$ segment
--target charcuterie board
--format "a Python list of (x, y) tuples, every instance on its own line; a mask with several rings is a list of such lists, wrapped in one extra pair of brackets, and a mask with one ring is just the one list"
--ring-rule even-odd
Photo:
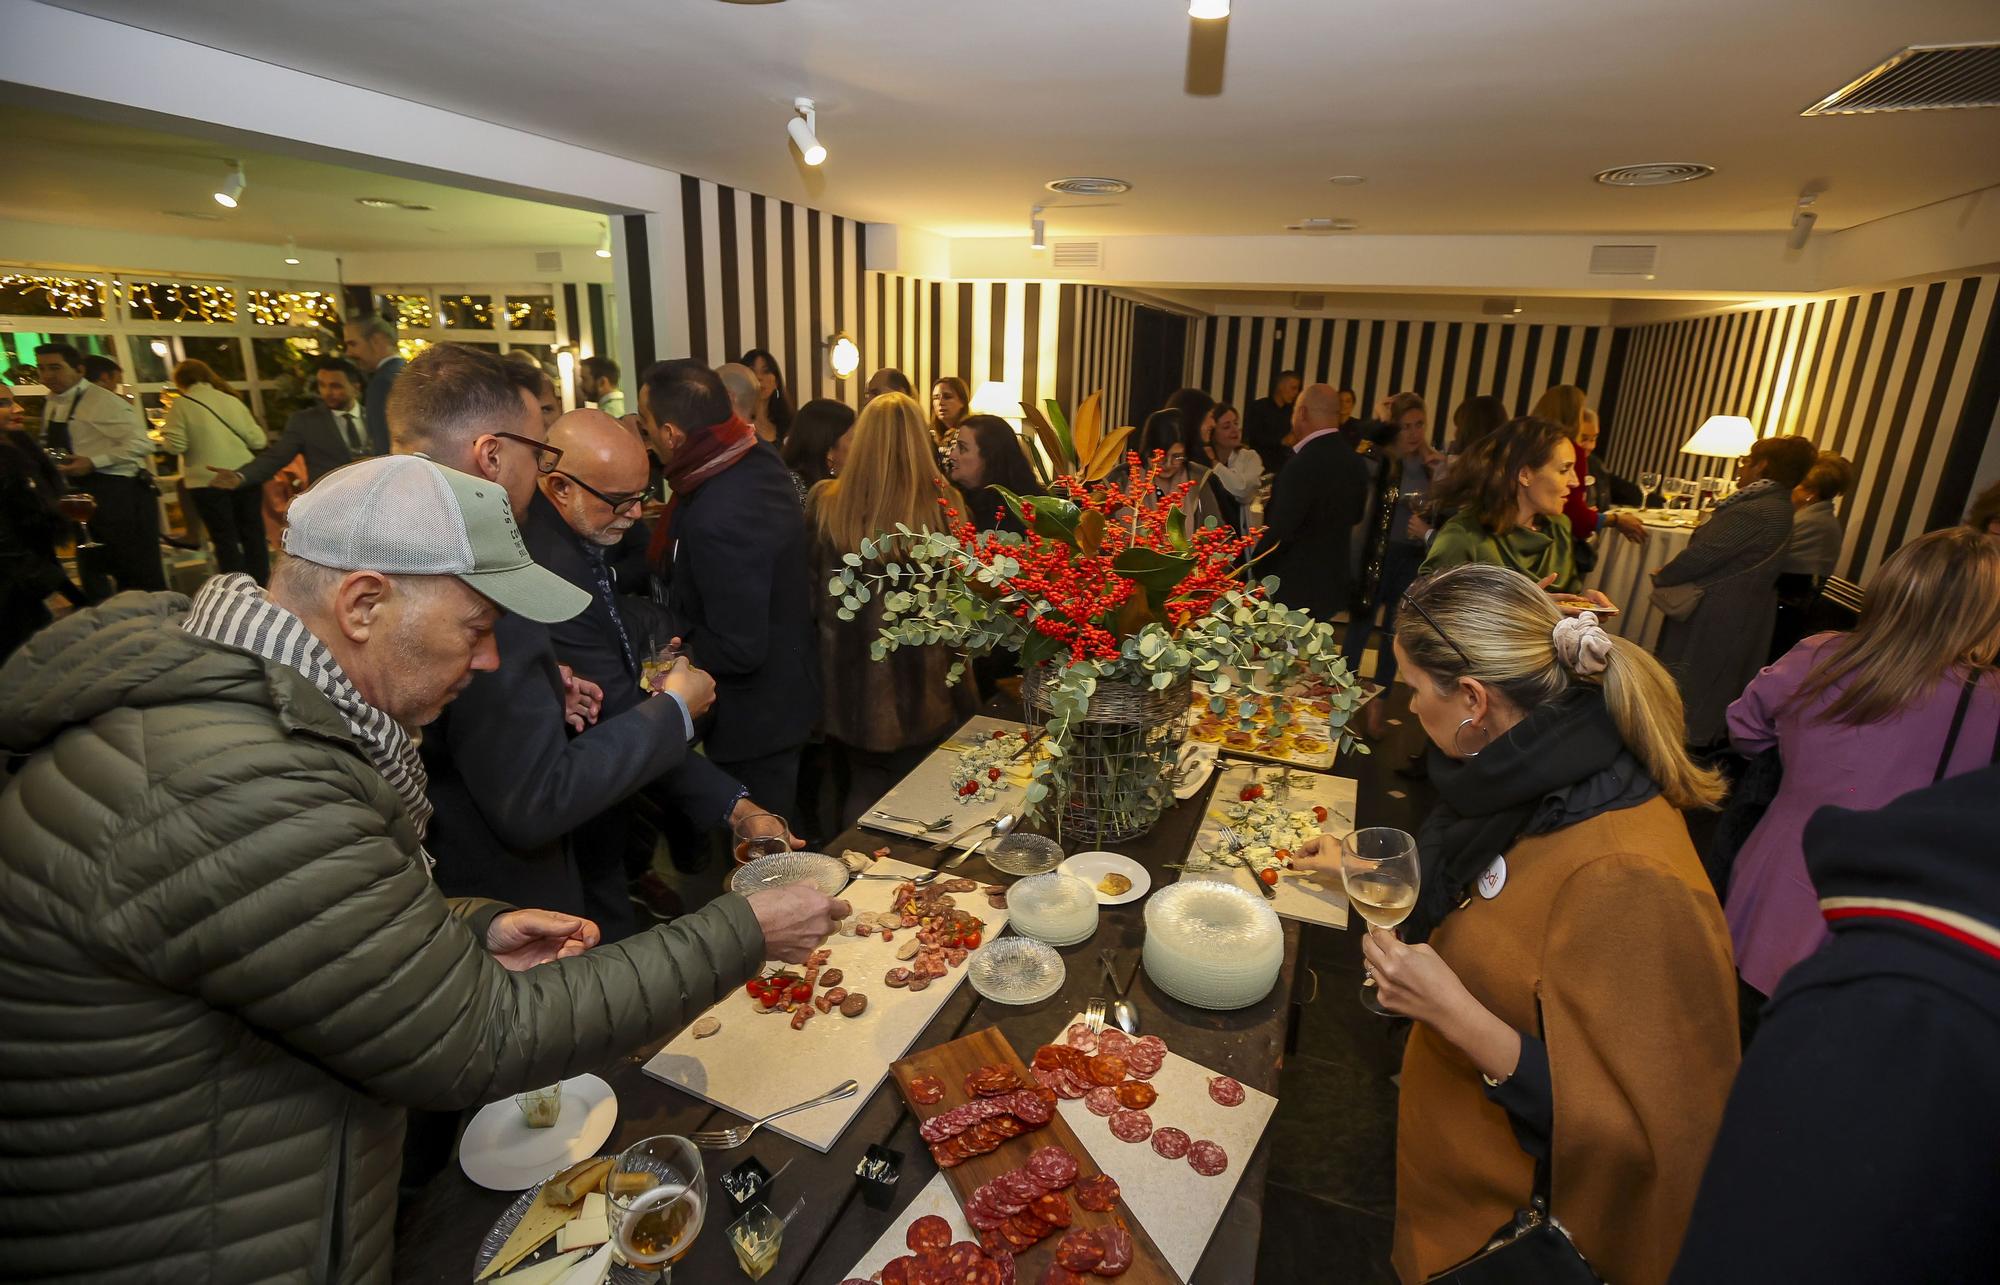
[[(981, 715), (968, 720), (857, 820), (861, 826), (908, 837), (944, 838), (968, 829), (980, 820), (1021, 809), (1032, 772), (1033, 757), (1041, 751), (1024, 747), (1025, 724)], [(940, 819), (948, 826), (927, 831), (926, 824)]]
[[(994, 1212), (989, 1202), (975, 1193), (996, 1190), (1017, 1173), (1040, 1174), (1045, 1188), (1050, 1179), (1072, 1178), (1057, 1188), (1070, 1221), (1026, 1245), (1007, 1244), (1016, 1254), (1016, 1280), (1038, 1282), (1050, 1264), (1057, 1261), (1067, 1231), (1123, 1227), (1130, 1237), (1131, 1265), (1112, 1279), (1131, 1285), (1182, 1280), (1120, 1196), (1112, 1196), (1105, 1211), (1087, 1207), (1103, 1189), (1101, 1171), (1062, 1114), (1038, 1089), (1036, 1078), (996, 1028), (989, 1027), (898, 1060), (890, 1069), (901, 1093), (921, 1123), (947, 1117), (974, 1102), (1000, 1102), (1001, 1096), (979, 1097), (968, 1092), (967, 1078), (1002, 1068), (1025, 1088), (1014, 1090), (1045, 1104), (1046, 1121), (998, 1142), (991, 1150), (971, 1154), (943, 1170), (966, 1215), (976, 1226), (975, 1211)], [(1072, 1161), (1067, 1173), (1048, 1173), (1054, 1165), (1046, 1149), (1054, 1147)], [(1020, 1234), (1017, 1224), (987, 1231), (994, 1237)], [(936, 1082), (943, 1085), (943, 1095), (935, 1096)], [(1026, 1201), (1029, 1212), (1038, 1208), (1033, 1201)], [(1029, 1120), (1041, 1118), (1039, 1112), (1029, 1112)]]
[[(1299, 832), (1315, 832), (1337, 841), (1353, 831), (1358, 785), (1352, 778), (1297, 771), (1286, 774), (1275, 768), (1235, 763), (1219, 776), (1200, 825), (1191, 841), (1185, 866), (1211, 865), (1205, 870), (1183, 868), (1181, 879), (1204, 878), (1257, 890), (1256, 877), (1238, 865), (1224, 863), (1234, 854), (1254, 865), (1273, 864), (1273, 830), (1281, 829), (1297, 838)], [(1310, 879), (1280, 866), (1270, 906), (1279, 916), (1345, 929), (1349, 919), (1349, 902), (1337, 872)], [(1276, 822), (1261, 826), (1245, 822), (1249, 816), (1269, 816)], [(1251, 788), (1265, 792), (1254, 800), (1242, 797)], [(1326, 816), (1305, 816), (1318, 807)], [(1297, 816), (1297, 824), (1287, 824), (1286, 816)]]
[[(865, 1009), (852, 1016), (836, 1004), (821, 1012), (808, 1000), (806, 1020), (780, 1006), (772, 1012), (743, 987), (735, 987), (643, 1065), (647, 1074), (751, 1120), (813, 1097), (848, 1078), (859, 1082), (859, 1093), (773, 1121), (767, 1128), (823, 1152), (828, 1151), (885, 1077), (891, 1061), (906, 1052), (964, 977), (969, 950), (953, 952), (938, 975), (916, 986), (912, 973), (923, 957), (902, 960), (898, 954), (920, 939), (917, 929), (896, 926), (887, 941), (879, 933), (863, 938), (847, 932), (829, 938), (824, 969), (841, 969), (840, 988), (866, 997)], [(854, 911), (850, 926), (871, 915), (890, 916), (892, 898), (906, 886), (893, 880), (871, 879), (853, 881), (842, 894)], [(974, 890), (952, 893), (956, 906), (983, 921), (982, 939), (997, 936), (1007, 923), (1007, 911)], [(870, 867), (870, 873), (916, 877), (926, 868), (884, 858)], [(824, 982), (815, 997), (830, 996), (833, 982)], [(933, 891), (950, 887), (948, 877), (930, 886)]]

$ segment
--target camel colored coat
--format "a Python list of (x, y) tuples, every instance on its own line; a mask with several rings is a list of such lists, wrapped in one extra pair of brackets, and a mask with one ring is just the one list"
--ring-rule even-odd
[[(1551, 1210), (1602, 1277), (1619, 1285), (1664, 1283), (1675, 1260), (1739, 1058), (1731, 938), (1679, 813), (1658, 797), (1636, 807), (1605, 813), (1549, 834), (1522, 839), (1506, 855), (1506, 881), (1492, 900), (1479, 897), (1441, 923), (1430, 942), (1481, 1002), (1516, 1029), (1538, 1034), (1547, 1046), (1553, 1097)], [(1420, 1282), (1474, 1254), (1530, 1200), (1534, 1163), (1516, 1140), (1506, 1112), (1487, 1098), (1480, 1073), (1455, 1048), (1418, 1023), (1407, 1045), (1401, 1083), (1394, 1266), (1404, 1283)]]

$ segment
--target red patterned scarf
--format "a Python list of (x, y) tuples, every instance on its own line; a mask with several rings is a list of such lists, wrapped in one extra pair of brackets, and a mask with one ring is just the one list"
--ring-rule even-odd
[(708, 480), (730, 468), (756, 446), (758, 440), (755, 428), (738, 416), (727, 421), (688, 435), (675, 450), (665, 474), (670, 492), (668, 505), (655, 529), (649, 548), (649, 560), (656, 568), (671, 560), (671, 552), (677, 540), (674, 531), (678, 509), (683, 499), (692, 495)]

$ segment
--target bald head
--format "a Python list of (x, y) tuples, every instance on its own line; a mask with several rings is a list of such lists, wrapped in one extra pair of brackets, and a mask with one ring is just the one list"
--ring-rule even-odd
[(606, 546), (617, 544), (637, 519), (650, 479), (649, 464), (643, 444), (622, 422), (595, 408), (583, 408), (561, 415), (549, 431), (549, 443), (564, 451), (558, 470), (539, 479), (544, 494), (576, 534), (588, 542)]
[(760, 392), (760, 382), (755, 372), (745, 365), (731, 362), (716, 367), (716, 372), (728, 393), (734, 414), (747, 422), (753, 421)]
[(1294, 425), (1296, 436), (1302, 437), (1308, 434), (1337, 427), (1340, 419), (1340, 403), (1338, 390), (1329, 385), (1322, 383), (1309, 386), (1300, 394), (1294, 409)]

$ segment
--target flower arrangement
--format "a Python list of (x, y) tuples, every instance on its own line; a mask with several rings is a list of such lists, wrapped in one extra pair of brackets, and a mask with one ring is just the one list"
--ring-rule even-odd
[[(966, 515), (946, 507), (944, 530), (895, 529), (864, 541), (827, 586), (844, 620), (878, 600), (882, 624), (870, 653), (877, 659), (903, 646), (946, 645), (964, 654), (951, 670), (951, 682), (962, 677), (966, 658), (1001, 649), (1017, 651), (1028, 680), (1030, 722), (1045, 712), (1046, 755), (1037, 755), (1026, 799), (1032, 817), (1054, 796), (1064, 815), (1097, 817), (1091, 838), (1143, 833), (1172, 800), (1172, 773), (1194, 687), (1207, 693), (1212, 714), (1222, 714), (1236, 691), (1275, 692), (1306, 678), (1323, 687), (1342, 750), (1356, 745), (1344, 724), (1359, 701), (1359, 687), (1342, 658), (1333, 628), (1271, 599), (1276, 580), (1248, 580), (1243, 561), (1262, 533), (1214, 525), (1188, 532), (1183, 504), (1193, 481), (1159, 492), (1162, 459), (1115, 451), (1132, 430), (1101, 434), (1098, 394), (1079, 407), (1073, 430), (1052, 401), (1046, 419), (1030, 413), (1036, 441), (1051, 465), (1047, 495), (1000, 494), (1027, 534), (978, 530)], [(1157, 694), (1174, 718), (1122, 719), (1105, 708), (1107, 696)]]

